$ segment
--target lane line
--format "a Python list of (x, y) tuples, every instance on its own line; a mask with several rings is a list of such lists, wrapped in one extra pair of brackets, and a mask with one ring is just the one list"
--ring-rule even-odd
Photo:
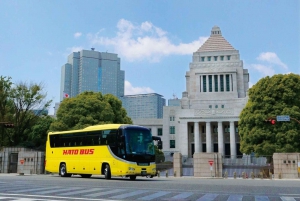
[(161, 191), (150, 195), (139, 198), (137, 199), (142, 200), (151, 200), (162, 196), (172, 193), (170, 192), (165, 191)]
[(150, 192), (147, 190), (138, 190), (136, 191), (135, 191), (119, 195), (110, 197), (110, 198), (117, 199), (122, 199), (137, 195), (147, 192)]
[(205, 194), (205, 195), (198, 199), (196, 200), (199, 201), (212, 201), (219, 195), (217, 194)]

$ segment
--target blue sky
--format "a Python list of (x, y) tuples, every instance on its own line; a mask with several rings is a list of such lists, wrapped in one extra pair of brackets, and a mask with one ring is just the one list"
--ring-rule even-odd
[(251, 86), (263, 77), (281, 73), (293, 73), (300, 74), (300, 0), (262, 0), (258, 1), (248, 0), (211, 0), (207, 1), (195, 0), (184, 1), (180, 0), (88, 0), (84, 1), (74, 0), (0, 0), (0, 75), (12, 77), (13, 82), (43, 83), (48, 100), (53, 99), (53, 104), (49, 110), (52, 115), (54, 102), (59, 102), (60, 90), (61, 66), (67, 62), (67, 57), (71, 52), (94, 47), (96, 51), (117, 53), (121, 60), (121, 69), (125, 71), (125, 95), (156, 92), (163, 95), (166, 100), (172, 98), (174, 93), (179, 99), (186, 88), (185, 74), (189, 69), (189, 64), (192, 60), (192, 53), (196, 51), (210, 35), (211, 28), (216, 25), (220, 27), (223, 37), (239, 52), (245, 68), (249, 70)]

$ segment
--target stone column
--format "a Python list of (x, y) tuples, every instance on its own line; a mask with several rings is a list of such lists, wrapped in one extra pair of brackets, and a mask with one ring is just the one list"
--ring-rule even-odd
[(206, 92), (209, 92), (209, 75), (206, 75)]
[(207, 153), (211, 153), (212, 151), (212, 143), (211, 128), (211, 124), (210, 122), (206, 122), (206, 151)]
[(218, 153), (219, 153), (223, 154), (221, 155), (224, 156), (224, 137), (223, 130), (223, 126), (221, 121), (219, 121), (218, 124)]
[(194, 122), (194, 141), (195, 149), (195, 153), (199, 153), (200, 151), (200, 146), (199, 141), (200, 143), (199, 128), (199, 124), (198, 122)]
[[(178, 143), (179, 147), (177, 147), (181, 150), (181, 154), (184, 156), (188, 156), (188, 152), (189, 148), (188, 143), (189, 145), (188, 136), (188, 122), (181, 119), (178, 128), (178, 132), (176, 131), (179, 135), (180, 143)], [(169, 141), (167, 145), (167, 143), (162, 145), (168, 147), (169, 145)], [(162, 139), (163, 141), (163, 137), (162, 135)]]
[(235, 72), (233, 75), (233, 91), (236, 92), (237, 90), (237, 75)]
[(236, 141), (235, 134), (234, 121), (231, 121), (230, 124), (230, 150), (231, 158), (236, 158)]
[(201, 75), (200, 78), (200, 87), (201, 85), (200, 90), (202, 93), (203, 91), (203, 75)]

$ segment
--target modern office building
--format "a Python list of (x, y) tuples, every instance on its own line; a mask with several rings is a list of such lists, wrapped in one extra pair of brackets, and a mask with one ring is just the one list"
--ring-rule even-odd
[(248, 70), (243, 68), (243, 62), (240, 58), (239, 51), (234, 48), (222, 35), (220, 28), (216, 26), (212, 28), (211, 34), (207, 41), (193, 54), (192, 61), (189, 65), (189, 69), (184, 76), (186, 77), (186, 91), (183, 91), (179, 106), (177, 101), (173, 100), (169, 106), (165, 106), (163, 112), (163, 121), (154, 120), (150, 121), (135, 120), (134, 123), (146, 126), (153, 131), (153, 135), (158, 134), (158, 130), (162, 125), (163, 131), (160, 135), (164, 144), (163, 151), (166, 153), (180, 152), (185, 157), (191, 158), (194, 153), (205, 152), (217, 152), (234, 158), (238, 155), (240, 155), (239, 148), (238, 122), (240, 113), (246, 104), (248, 100), (247, 92), (249, 87), (249, 75)]
[(91, 50), (82, 50), (78, 52), (73, 52), (68, 56), (68, 60), (66, 64), (62, 66), (61, 71), (61, 81), (60, 100), (62, 101), (66, 96), (70, 97), (74, 97), (81, 93), (85, 91), (89, 91), (100, 92), (103, 94), (112, 94), (118, 97), (124, 96), (124, 90), (125, 72), (122, 70), (120, 70), (120, 59), (117, 54), (95, 51), (93, 47)]
[(162, 119), (163, 117), (163, 108), (165, 105), (165, 100), (162, 95), (160, 95), (156, 93), (150, 93), (148, 94), (127, 95), (120, 97), (121, 100), (124, 108), (126, 109), (127, 113), (128, 116), (132, 119)]

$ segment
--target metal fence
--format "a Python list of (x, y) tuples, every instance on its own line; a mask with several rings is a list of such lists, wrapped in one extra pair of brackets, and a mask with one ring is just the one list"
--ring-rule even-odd
[(274, 169), (272, 156), (264, 156), (256, 157), (253, 155), (244, 155), (235, 157), (229, 156), (224, 156), (223, 159), (223, 167), (222, 171), (223, 173), (223, 177), (229, 177), (258, 178), (268, 178), (274, 174)]
[[(250, 178), (270, 178), (274, 173), (273, 159), (272, 156), (263, 156), (257, 157), (253, 155), (242, 155), (238, 156), (222, 156), (222, 177)], [(165, 155), (165, 162), (157, 164), (157, 169), (160, 173), (161, 176), (174, 176), (173, 163), (173, 157), (169, 155)], [(182, 156), (182, 176), (194, 176), (193, 158), (189, 158), (186, 156)]]

